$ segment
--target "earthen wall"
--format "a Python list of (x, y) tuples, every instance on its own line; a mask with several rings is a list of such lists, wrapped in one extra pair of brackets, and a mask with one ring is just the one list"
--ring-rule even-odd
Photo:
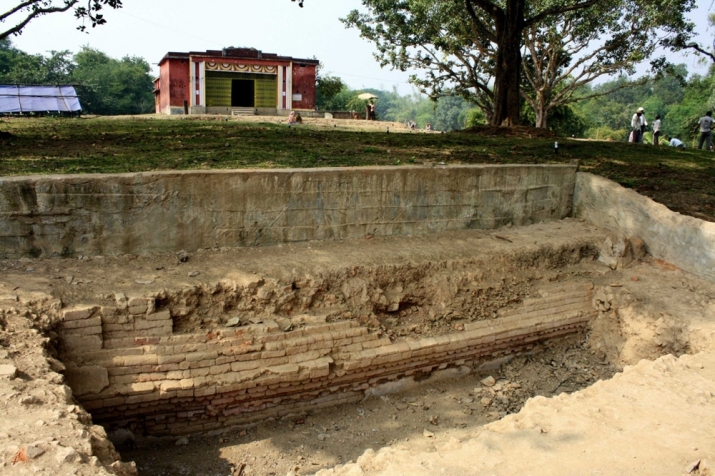
[(314, 169), (161, 172), (108, 175), (83, 175), (12, 177), (0, 177), (0, 258), (51, 256), (103, 255), (188, 250), (210, 247), (242, 247), (302, 241), (353, 238), (369, 235), (412, 235), (463, 229), (490, 229), (509, 224), (522, 225), (564, 218), (570, 215), (576, 174), (575, 166), (547, 165), (484, 166), (380, 167)]

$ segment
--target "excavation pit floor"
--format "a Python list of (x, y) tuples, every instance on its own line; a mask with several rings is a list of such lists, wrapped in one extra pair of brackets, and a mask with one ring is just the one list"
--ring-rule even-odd
[(285, 475), (292, 471), (298, 475), (305, 475), (358, 459), (366, 449), (408, 444), (412, 451), (433, 452), (435, 441), (464, 440), (485, 424), (519, 411), (528, 398), (536, 396), (550, 397), (565, 392), (572, 392), (601, 380), (611, 378), (618, 370), (610, 363), (601, 361), (586, 348), (584, 335), (575, 335), (547, 343), (514, 358), (500, 367), (480, 370), (465, 375), (457, 369), (421, 382), (414, 389), (407, 385), (398, 393), (371, 397), (358, 404), (347, 404), (294, 418), (271, 422), (207, 437), (193, 437), (170, 441), (144, 440), (133, 450), (122, 452), (123, 457), (135, 461), (141, 474), (161, 476), (178, 475), (234, 475), (242, 468), (244, 476), (267, 475)]
[[(450, 451), (460, 452), (485, 434), (516, 435), (511, 424), (528, 398), (538, 406), (565, 408), (564, 398), (593, 399), (593, 407), (626, 409), (623, 403), (599, 399), (602, 393), (624, 385), (647, 385), (633, 376), (648, 370), (642, 364), (620, 378), (610, 377), (627, 366), (666, 355), (703, 354), (696, 363), (706, 371), (662, 380), (667, 385), (682, 385), (681, 378), (698, 378), (688, 390), (700, 392), (678, 402), (682, 418), (666, 411), (675, 440), (653, 460), (668, 458), (672, 468), (684, 469), (693, 460), (715, 460), (715, 435), (702, 429), (711, 423), (700, 412), (715, 405), (712, 370), (707, 356), (715, 352), (715, 284), (647, 256), (611, 268), (596, 259), (609, 233), (581, 220), (569, 219), (558, 222), (486, 231), (473, 230), (415, 237), (367, 237), (363, 239), (246, 249), (210, 249), (184, 254), (165, 253), (146, 256), (84, 257), (75, 260), (29, 259), (0, 261), (0, 364), (17, 367), (13, 378), (0, 378), (0, 390), (7, 417), (0, 421), (1, 474), (121, 474), (117, 468), (107, 469), (113, 456), (102, 430), (91, 426), (89, 415), (62, 390), (61, 363), (46, 358), (60, 345), (49, 310), (89, 304), (113, 306), (117, 295), (150, 295), (174, 316), (175, 335), (222, 330), (228, 318), (241, 314), (242, 326), (274, 318), (286, 332), (300, 327), (306, 316), (321, 316), (328, 322), (352, 321), (393, 342), (461, 333), (479, 322), (500, 317), (530, 299), (546, 295), (557, 285), (586, 287), (592, 295), (593, 316), (587, 329), (519, 350), (502, 366), (482, 367), (484, 359), (462, 363), (425, 376), (419, 386), (391, 388), (398, 393), (374, 393), (364, 401), (267, 421), (188, 435), (143, 435), (138, 427), (134, 448), (120, 447), (124, 461), (136, 460), (141, 474), (231, 475), (310, 474), (323, 470), (325, 474), (438, 474), (442, 463), (442, 474), (532, 474), (516, 471), (521, 457), (500, 446), (499, 455), (510, 463), (473, 471), (443, 461)], [(622, 443), (611, 448), (599, 449), (615, 456), (606, 468), (591, 461), (588, 473), (574, 460), (574, 471), (549, 472), (548, 460), (559, 461), (558, 447), (541, 448), (549, 454), (537, 474), (659, 474), (649, 465), (633, 466)], [(218, 283), (228, 280), (254, 282), (277, 289), (267, 299), (235, 300)], [(659, 423), (658, 401), (647, 401), (654, 411), (639, 416), (643, 429)], [(356, 279), (373, 280), (364, 292), (351, 288)], [(700, 370), (666, 361), (673, 373)], [(547, 422), (526, 426), (553, 437)], [(425, 472), (420, 473), (403, 461), (420, 461)], [(66, 458), (56, 467), (67, 447), (79, 455)], [(647, 447), (651, 435), (645, 430), (637, 435)], [(494, 387), (480, 383), (487, 376), (495, 377)], [(360, 457), (367, 449), (393, 448)], [(634, 403), (639, 392), (622, 391)], [(574, 429), (587, 417), (575, 415)], [(680, 389), (661, 388), (667, 397)], [(603, 422), (612, 422), (615, 417), (609, 413)], [(663, 397), (664, 407), (675, 400)]]

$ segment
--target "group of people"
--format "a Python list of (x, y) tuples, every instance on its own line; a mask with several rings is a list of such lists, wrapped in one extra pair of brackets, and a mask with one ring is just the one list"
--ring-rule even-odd
[[(712, 116), (712, 111), (708, 111), (704, 116), (699, 119), (695, 131), (696, 133), (699, 129), (698, 149), (702, 149), (704, 144), (706, 150), (711, 150), (712, 142), (712, 131), (715, 120)], [(643, 143), (643, 136), (648, 124), (645, 115), (645, 110), (641, 106), (632, 117), (631, 126), (631, 134), (628, 142)], [(659, 141), (661, 136), (661, 129), (662, 123), (660, 115), (656, 115), (653, 125), (653, 145), (659, 145)], [(671, 138), (668, 143), (674, 147), (685, 148), (685, 144), (680, 140), (676, 138)]]

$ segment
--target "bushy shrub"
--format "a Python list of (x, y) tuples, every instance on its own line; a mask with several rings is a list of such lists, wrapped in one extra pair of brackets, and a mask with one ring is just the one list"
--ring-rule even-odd
[(622, 142), (627, 141), (630, 133), (630, 131), (621, 129), (615, 130), (605, 126), (593, 128), (587, 130), (585, 135), (588, 138), (599, 140), (612, 141), (618, 141)]

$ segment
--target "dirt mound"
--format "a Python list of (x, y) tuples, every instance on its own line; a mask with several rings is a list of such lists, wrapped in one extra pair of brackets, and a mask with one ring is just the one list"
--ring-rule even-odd
[(553, 138), (558, 136), (554, 132), (547, 129), (536, 128), (529, 126), (515, 126), (511, 127), (489, 126), (475, 126), (470, 128), (464, 129), (456, 132), (466, 133), (470, 133), (479, 135), (495, 137), (520, 138)]

